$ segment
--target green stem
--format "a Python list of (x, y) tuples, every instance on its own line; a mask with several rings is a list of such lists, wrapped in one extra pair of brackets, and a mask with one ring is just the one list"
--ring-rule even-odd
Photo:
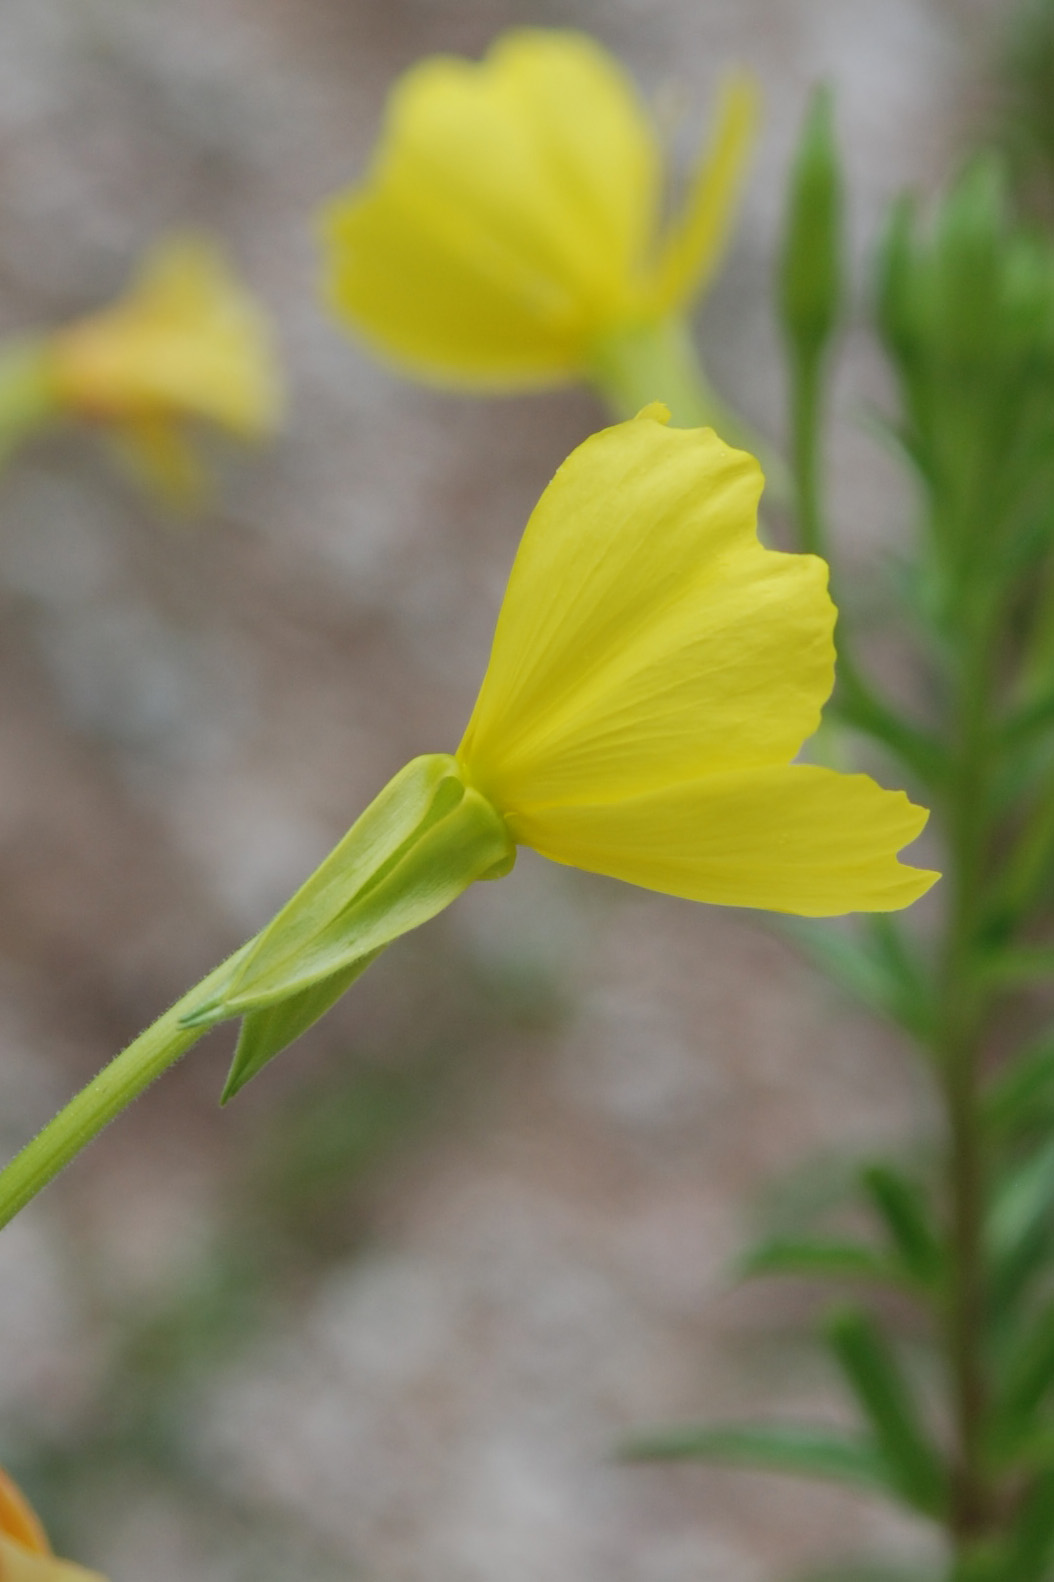
[(605, 339), (594, 347), (591, 362), (591, 382), (618, 421), (632, 417), (651, 402), (662, 401), (670, 410), (673, 424), (680, 427), (711, 427), (728, 443), (749, 451), (758, 458), (766, 477), (769, 496), (781, 500), (787, 496), (786, 466), (765, 441), (739, 416), (723, 403), (706, 377), (687, 323), (677, 316), (661, 321), (639, 324)]
[(173, 1005), (88, 1083), (52, 1121), (0, 1171), (0, 1225), (1, 1229), (135, 1098), (200, 1040), (209, 1027), (183, 1025), (180, 1019), (219, 991), (248, 946), (243, 946)]
[(823, 408), (823, 352), (793, 355), (791, 403), (793, 476), (800, 549), (828, 559), (828, 538), (822, 505), (821, 482), (821, 443)]
[(950, 911), (941, 976), (941, 1013), (936, 1045), (949, 1132), (948, 1168), (950, 1257), (945, 1319), (957, 1454), (949, 1530), (956, 1555), (963, 1559), (990, 1522), (992, 1501), (984, 1466), (982, 1438), (987, 1402), (983, 1357), (985, 1298), (982, 1234), (984, 1177), (979, 1086), (979, 1063), (989, 992), (978, 969), (977, 944), (982, 917), (987, 858), (987, 795), (989, 644), (983, 632), (968, 633), (960, 673), (957, 752), (949, 812), (950, 862)]

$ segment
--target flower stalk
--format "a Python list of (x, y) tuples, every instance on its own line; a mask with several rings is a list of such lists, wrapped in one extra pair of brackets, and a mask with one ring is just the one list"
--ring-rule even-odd
[(182, 1019), (207, 997), (218, 990), (244, 952), (244, 946), (183, 996), (96, 1075), (0, 1172), (0, 1228), (8, 1223), (153, 1082), (185, 1055), (208, 1030), (207, 1026), (190, 1026)]

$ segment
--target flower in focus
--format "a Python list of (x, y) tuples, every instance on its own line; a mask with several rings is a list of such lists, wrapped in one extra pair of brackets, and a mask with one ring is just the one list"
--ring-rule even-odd
[(394, 88), (380, 145), (365, 183), (331, 202), (324, 216), (328, 296), (335, 310), (381, 352), (421, 377), (483, 390), (516, 390), (591, 377), (613, 342), (640, 329), (675, 323), (713, 275), (730, 227), (755, 117), (755, 90), (745, 77), (729, 78), (722, 92), (710, 145), (673, 220), (664, 223), (667, 179), (659, 137), (629, 77), (614, 58), (584, 33), (524, 29), (505, 34), (480, 64), (450, 57), (431, 58), (412, 68)]
[(558, 471), (527, 525), (511, 574), (484, 682), (457, 757), (467, 780), (500, 810), (513, 840), (558, 861), (691, 899), (815, 916), (901, 908), (926, 891), (937, 875), (900, 864), (895, 853), (924, 827), (926, 812), (865, 776), (791, 762), (816, 727), (834, 680), (834, 608), (827, 591), (827, 566), (815, 556), (772, 552), (758, 542), (755, 517), (764, 479), (755, 458), (727, 446), (712, 432), (669, 429), (662, 408), (587, 439)]
[(104, 1582), (100, 1575), (54, 1557), (43, 1529), (35, 1513), (11, 1479), (0, 1468), (0, 1582)]
[(178, 502), (193, 498), (200, 490), (201, 474), (187, 435), (190, 425), (201, 420), (247, 441), (264, 438), (276, 429), (282, 402), (269, 325), (261, 308), (210, 241), (197, 237), (172, 237), (161, 242), (144, 259), (126, 295), (109, 307), (60, 329), (45, 339), (40, 353), (52, 404), (59, 413), (107, 426), (138, 465), (167, 496)]
[(924, 827), (928, 813), (865, 776), (792, 761), (819, 722), (833, 683), (835, 610), (827, 591), (827, 565), (816, 556), (770, 552), (757, 539), (756, 516), (763, 479), (754, 457), (726, 446), (711, 430), (668, 429), (666, 408), (654, 407), (589, 439), (562, 465), (532, 514), (514, 562), (483, 684), (458, 753), (419, 756), (394, 777), (290, 902), (228, 965), (220, 982), (181, 1018), (187, 1028), (245, 1018), (224, 1097), (229, 1097), (325, 1012), (388, 943), (435, 916), (475, 881), (507, 874), (521, 843), (557, 861), (693, 900), (814, 916), (900, 909), (923, 895), (938, 875), (900, 863), (896, 854)]

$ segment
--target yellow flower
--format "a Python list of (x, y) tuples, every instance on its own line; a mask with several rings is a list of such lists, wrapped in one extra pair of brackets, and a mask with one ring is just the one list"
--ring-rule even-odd
[(754, 457), (725, 445), (711, 430), (668, 429), (668, 410), (658, 405), (589, 439), (562, 465), (531, 516), (514, 562), (480, 693), (457, 754), (431, 753), (414, 759), (381, 791), (339, 844), (269, 925), (179, 1006), (179, 1026), (191, 1034), (224, 1019), (244, 1018), (224, 1097), (225, 1101), (320, 1017), (389, 943), (440, 913), (474, 882), (507, 875), (522, 844), (556, 861), (689, 899), (812, 916), (899, 909), (919, 898), (939, 876), (900, 863), (896, 854), (924, 827), (928, 813), (865, 776), (792, 761), (816, 727), (834, 681), (834, 611), (821, 558), (769, 551), (756, 538), (757, 507), (764, 479)]
[(44, 343), (43, 354), (52, 405), (62, 413), (108, 426), (164, 492), (179, 499), (197, 492), (201, 475), (187, 436), (188, 425), (200, 419), (248, 441), (265, 437), (277, 427), (281, 404), (279, 379), (267, 321), (262, 310), (210, 241), (199, 237), (171, 237), (158, 244), (143, 261), (126, 295), (112, 306), (55, 332)]
[(0, 1468), (0, 1582), (105, 1582), (101, 1577), (74, 1564), (56, 1559), (53, 1555), (45, 1533), (35, 1513), (10, 1478)]
[(537, 387), (590, 376), (613, 338), (675, 320), (708, 283), (726, 241), (755, 117), (755, 89), (741, 76), (725, 83), (710, 148), (692, 178), (686, 200), (670, 224), (663, 224), (666, 174), (657, 133), (629, 77), (601, 46), (583, 33), (527, 29), (503, 35), (481, 64), (440, 56), (413, 67), (393, 89), (383, 139), (364, 185), (332, 201), (324, 215), (328, 295), (333, 307), (380, 351), (419, 376), (466, 387), (501, 390)]
[(586, 440), (560, 469), (531, 517), (514, 563), (485, 679), (457, 757), (465, 779), (499, 810), (514, 840), (558, 861), (696, 900), (816, 916), (904, 907), (928, 889), (937, 875), (899, 864), (895, 853), (921, 831), (927, 812), (862, 775), (791, 762), (817, 725), (833, 683), (835, 610), (827, 591), (827, 566), (815, 556), (773, 553), (757, 541), (756, 512), (763, 481), (755, 459), (724, 444), (713, 432), (669, 429), (661, 407)]

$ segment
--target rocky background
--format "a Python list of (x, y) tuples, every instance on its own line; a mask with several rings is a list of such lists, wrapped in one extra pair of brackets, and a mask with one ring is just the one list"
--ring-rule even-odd
[[(736, 1286), (729, 1267), (752, 1222), (827, 1188), (847, 1160), (929, 1124), (929, 1097), (894, 1039), (834, 995), (764, 923), (557, 870), (525, 854), (511, 880), (479, 890), (381, 960), (334, 1014), (222, 1114), (217, 1109), (230, 1031), (213, 1035), (0, 1238), (0, 1452), (47, 1513), (58, 1545), (119, 1582), (330, 1582), (775, 1582), (848, 1552), (924, 1555), (926, 1536), (852, 1496), (745, 1474), (616, 1465), (612, 1449), (632, 1427), (713, 1414), (844, 1411), (836, 1382), (807, 1340), (811, 1306), (783, 1288)], [(0, 481), (0, 1145), (10, 1152), (115, 1050), (279, 904), (408, 756), (455, 745), (481, 673), (505, 575), (526, 514), (557, 464), (603, 417), (585, 392), (481, 402), (420, 390), (377, 368), (327, 320), (314, 300), (316, 204), (363, 169), (392, 76), (427, 51), (478, 52), (513, 23), (586, 26), (628, 60), (690, 151), (725, 66), (745, 62), (765, 85), (765, 130), (737, 242), (699, 328), (714, 381), (776, 440), (781, 436), (781, 372), (768, 290), (786, 168), (809, 85), (824, 76), (838, 87), (859, 293), (885, 201), (907, 183), (931, 190), (984, 125), (1005, 0), (150, 0), (0, 0), (0, 335), (87, 310), (119, 291), (136, 255), (162, 230), (203, 224), (221, 235), (277, 319), (290, 392), (286, 433), (260, 455), (218, 457), (223, 482), (206, 517), (187, 524), (141, 497), (90, 435), (48, 438), (25, 452)], [(910, 498), (867, 427), (887, 388), (867, 335), (851, 332), (841, 364), (833, 496), (845, 562), (863, 579), (910, 519)]]

